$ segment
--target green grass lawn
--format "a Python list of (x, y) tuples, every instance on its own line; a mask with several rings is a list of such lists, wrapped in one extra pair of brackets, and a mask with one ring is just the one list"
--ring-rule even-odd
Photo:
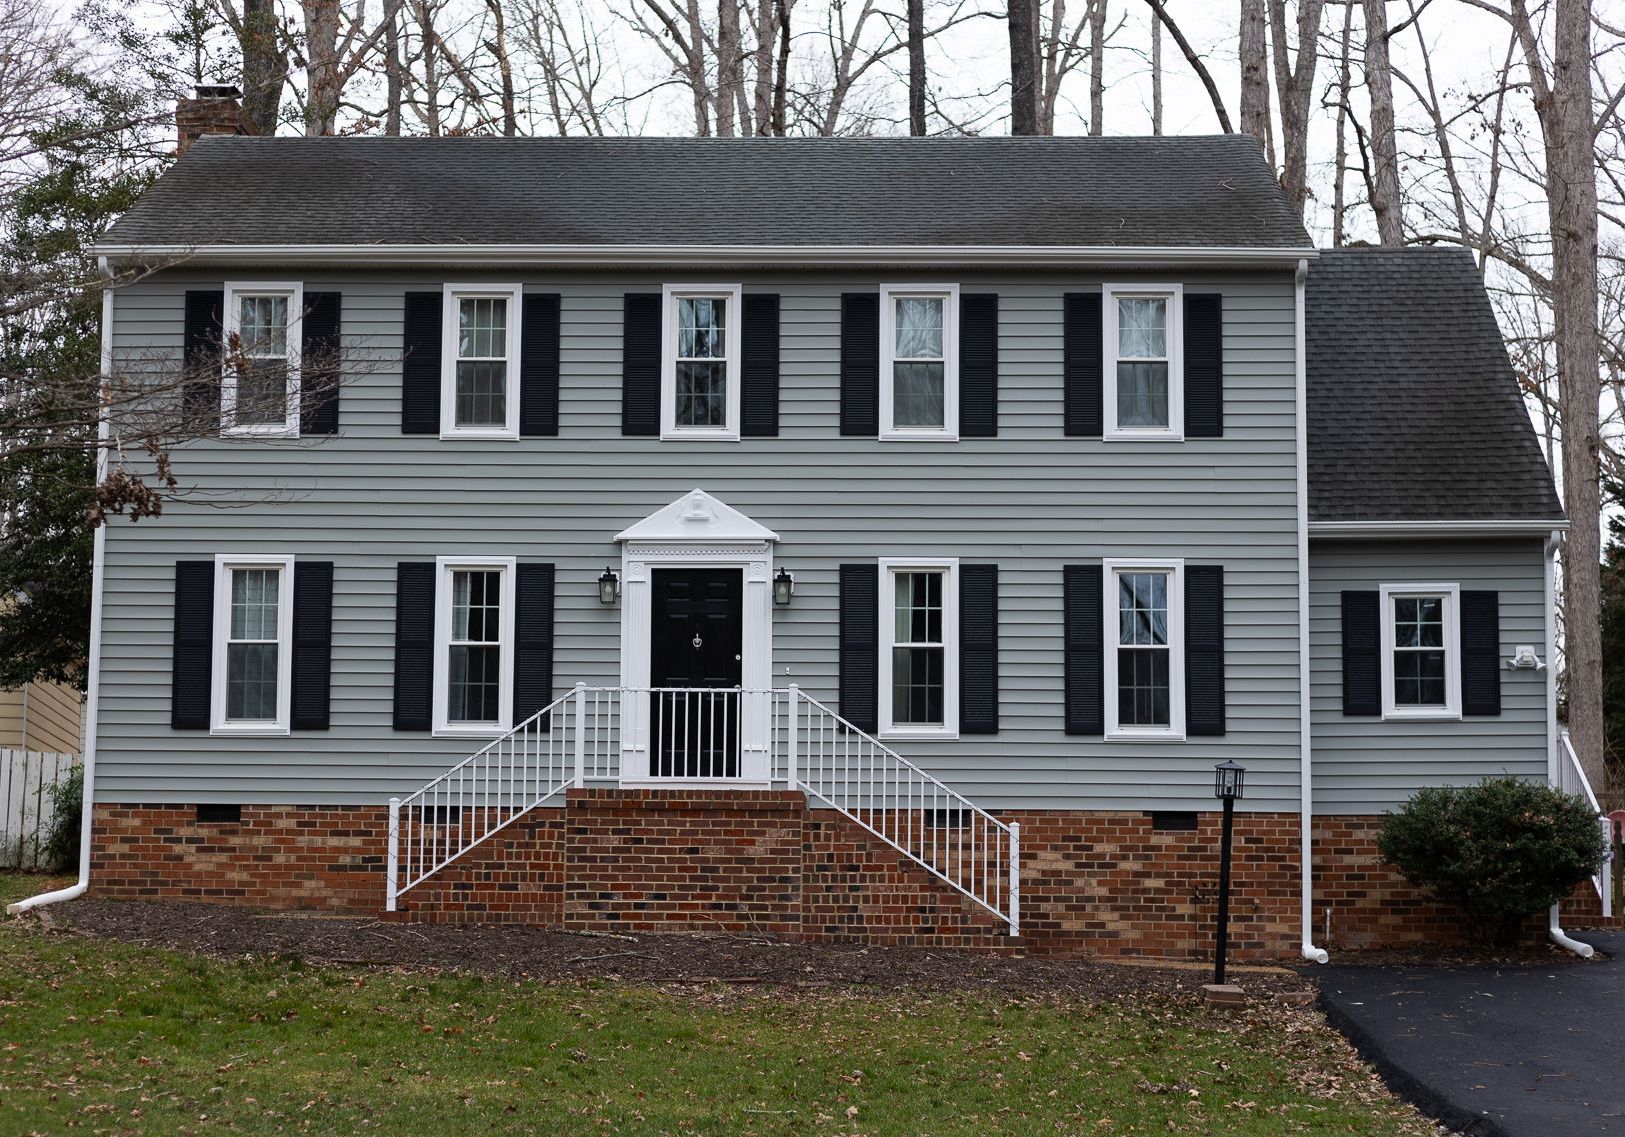
[(1205, 1011), (1189, 1002), (1084, 1005), (885, 992), (795, 994), (720, 986), (671, 992), (614, 985), (563, 985), (301, 965), (298, 960), (222, 961), (43, 931), (33, 922), (0, 923), (0, 1133), (484, 1134), (907, 1134), (1424, 1134), (1432, 1131), (1385, 1094), (1337, 1037), (1310, 1013), (1267, 1008), (1238, 1015)]

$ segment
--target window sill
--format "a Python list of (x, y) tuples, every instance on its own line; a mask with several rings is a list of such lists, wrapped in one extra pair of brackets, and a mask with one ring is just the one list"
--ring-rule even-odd
[(739, 430), (717, 428), (709, 429), (685, 429), (671, 428), (663, 430), (660, 435), (660, 441), (739, 441), (741, 437)]
[(257, 724), (236, 726), (227, 724), (222, 724), (211, 727), (209, 734), (216, 737), (286, 737), (291, 733), (288, 727), (275, 724)]
[(1388, 707), (1382, 714), (1383, 721), (1436, 722), (1454, 722), (1461, 721), (1463, 717), (1461, 712), (1445, 708), (1421, 710), (1408, 710)]
[(928, 432), (924, 431), (891, 430), (879, 432), (878, 441), (907, 442), (938, 442), (955, 443), (961, 440), (957, 432), (951, 433), (943, 431)]
[(1174, 443), (1186, 441), (1183, 432), (1165, 431), (1146, 431), (1107, 429), (1102, 436), (1103, 441), (1112, 442), (1161, 442)]
[(504, 724), (495, 724), (487, 726), (457, 726), (437, 725), (431, 732), (432, 737), (443, 738), (483, 739), (490, 740), (502, 737), (511, 731), (511, 727)]
[(274, 426), (234, 426), (221, 428), (221, 436), (225, 438), (251, 438), (262, 439), (283, 438), (296, 439), (301, 436), (298, 427)]
[(442, 430), (439, 436), (442, 441), (473, 440), (482, 441), (486, 440), (517, 441), (519, 437), (517, 430), (456, 429), (450, 431)]
[(877, 732), (875, 736), (879, 740), (956, 741), (960, 736), (958, 730), (945, 728), (930, 729), (924, 728), (914, 729), (903, 728), (899, 729), (885, 729)]
[(1127, 730), (1119, 728), (1105, 731), (1103, 738), (1106, 742), (1183, 742), (1187, 739), (1184, 731), (1166, 730)]

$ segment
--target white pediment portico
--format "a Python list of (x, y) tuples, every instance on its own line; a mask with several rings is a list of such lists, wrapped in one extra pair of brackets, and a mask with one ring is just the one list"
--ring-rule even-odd
[(687, 542), (743, 544), (773, 542), (779, 539), (777, 534), (701, 489), (697, 488), (617, 534), (616, 541), (632, 543), (680, 543)]

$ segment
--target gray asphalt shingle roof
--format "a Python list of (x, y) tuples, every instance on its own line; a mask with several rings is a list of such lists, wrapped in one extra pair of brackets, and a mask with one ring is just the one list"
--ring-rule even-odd
[(1546, 520), (1563, 516), (1556, 492), (1472, 255), (1462, 248), (1372, 249), (1328, 250), (1310, 264), (1306, 298), (1310, 508), (1312, 520)]
[(653, 245), (960, 245), (1307, 248), (1311, 243), (1252, 140), (1231, 136), (1151, 138), (747, 139), (270, 138), (215, 136), (201, 138), (114, 227), (108, 244)]

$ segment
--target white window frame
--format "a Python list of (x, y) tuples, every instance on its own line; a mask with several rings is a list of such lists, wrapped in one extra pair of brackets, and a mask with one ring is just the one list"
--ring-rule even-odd
[[(691, 440), (700, 439), (734, 441), (740, 438), (742, 360), (741, 356), (742, 284), (703, 284), (665, 284), (662, 290), (661, 384), (660, 397), (662, 440)], [(725, 372), (726, 378), (725, 421), (721, 427), (679, 426), (676, 422), (676, 383), (678, 299), (724, 299), (727, 303), (725, 322)]]
[[(1380, 585), (1381, 621), (1381, 672), (1384, 720), (1456, 721), (1461, 719), (1460, 583), (1402, 583)], [(1398, 706), (1395, 701), (1394, 653), (1396, 648), (1394, 600), (1398, 599), (1435, 596), (1444, 598), (1442, 649), (1445, 655), (1445, 703), (1441, 706)]]
[[(1103, 582), (1105, 725), (1104, 738), (1109, 741), (1182, 741), (1186, 738), (1185, 667), (1184, 560), (1177, 559), (1107, 559), (1103, 561)], [(1124, 573), (1163, 572), (1169, 574), (1168, 601), (1168, 627), (1170, 720), (1168, 726), (1149, 726), (1120, 723), (1118, 713), (1118, 650), (1121, 646), (1118, 598), (1118, 577)]]
[[(911, 557), (907, 558), (881, 558), (878, 563), (880, 597), (879, 610), (879, 661), (878, 676), (879, 696), (878, 737), (899, 739), (957, 739), (959, 735), (959, 619), (958, 558)], [(895, 646), (895, 573), (933, 570), (943, 574), (943, 610), (944, 692), (942, 725), (894, 724), (892, 716), (892, 654)]]
[[(435, 600), (435, 654), (433, 666), (433, 736), (496, 738), (511, 729), (513, 697), (512, 685), (516, 588), (516, 560), (514, 556), (465, 556), (437, 557)], [(453, 572), (461, 570), (488, 570), (493, 568), (501, 570), (499, 640), (500, 661), (499, 672), (498, 721), (494, 724), (451, 723), (448, 718), (449, 658), (452, 596), (451, 580)]]
[[(440, 416), (441, 439), (519, 439), (519, 375), (521, 356), (521, 327), (523, 315), (523, 287), (519, 284), (448, 283), (443, 286), (442, 362)], [(460, 427), (456, 425), (456, 378), (459, 302), (465, 299), (503, 299), (508, 301), (505, 388), (505, 423), (501, 426)]]
[[(1117, 441), (1182, 441), (1184, 437), (1183, 401), (1183, 284), (1146, 283), (1142, 284), (1103, 284), (1103, 304), (1104, 366), (1103, 370), (1104, 426), (1103, 439)], [(1122, 298), (1159, 298), (1168, 300), (1168, 324), (1169, 422), (1167, 428), (1119, 427), (1117, 410), (1118, 318), (1118, 302)]]
[[(300, 412), (302, 325), (304, 315), (303, 284), (297, 281), (250, 282), (227, 282), (224, 287), (221, 392), (221, 433), (230, 436), (277, 437), (299, 437), (301, 423)], [(238, 376), (231, 364), (230, 342), (241, 334), (240, 300), (247, 296), (285, 296), (288, 303), (288, 317), (286, 351), (286, 414), (283, 424), (236, 424)]]
[[(879, 439), (887, 441), (959, 441), (959, 284), (881, 284), (880, 290)], [(896, 300), (904, 298), (943, 298), (944, 422), (942, 428), (900, 427), (895, 425), (895, 378)]]
[[(211, 734), (245, 736), (282, 736), (290, 733), (293, 607), (293, 577), (295, 558), (291, 555), (218, 554), (215, 558), (211, 666)], [(260, 720), (229, 721), (226, 717), (227, 639), (230, 629), (231, 573), (240, 569), (270, 569), (278, 571), (277, 672), (277, 713), (274, 721)]]

